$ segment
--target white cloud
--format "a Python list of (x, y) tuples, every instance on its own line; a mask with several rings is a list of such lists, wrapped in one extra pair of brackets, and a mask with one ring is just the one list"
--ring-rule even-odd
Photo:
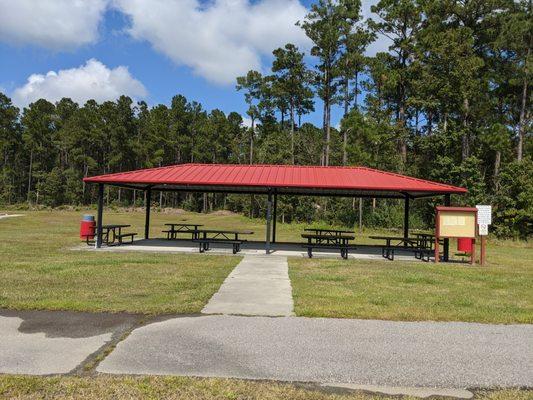
[(133, 97), (146, 97), (146, 90), (141, 82), (132, 77), (127, 67), (121, 66), (111, 69), (95, 59), (90, 59), (83, 65), (77, 68), (54, 71), (49, 71), (46, 75), (40, 74), (32, 74), (27, 80), (26, 84), (15, 89), (12, 95), (14, 103), (21, 107), (25, 106), (38, 99), (44, 98), (54, 103), (64, 97), (68, 97), (81, 104), (90, 99), (94, 99), (98, 102), (117, 99), (120, 95), (127, 95)]
[(98, 37), (98, 27), (109, 0), (0, 0), (0, 40), (12, 44), (33, 44), (55, 50), (70, 49), (86, 44), (95, 42)]
[(253, 2), (249, 0), (214, 0), (208, 3), (197, 0), (115, 0), (115, 6), (130, 17), (131, 23), (128, 31), (134, 38), (147, 41), (158, 51), (164, 54), (177, 64), (191, 67), (194, 72), (210, 81), (220, 84), (231, 84), (235, 82), (235, 76), (243, 75), (250, 69), (261, 69), (261, 56), (272, 52), (272, 50), (289, 42), (305, 47), (309, 44), (304, 32), (294, 24), (305, 17), (307, 10), (298, 0), (261, 0)]
[(242, 126), (246, 128), (250, 128), (252, 124), (252, 120), (250, 118), (246, 117), (242, 117)]
[[(378, 34), (377, 38), (373, 43), (369, 45), (366, 51), (366, 56), (375, 56), (379, 52), (388, 52), (388, 49), (392, 42), (390, 39), (385, 36)], [(362, 3), (361, 13), (365, 22), (369, 17), (376, 21), (380, 20), (378, 16), (371, 12), (371, 7), (379, 2), (376, 0), (363, 0)]]

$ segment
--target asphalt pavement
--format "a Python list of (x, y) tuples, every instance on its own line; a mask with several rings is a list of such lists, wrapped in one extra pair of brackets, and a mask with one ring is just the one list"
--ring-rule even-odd
[(533, 387), (533, 325), (493, 325), (453, 322), (411, 322), (283, 317), (277, 318), (230, 316), (223, 315), (173, 318), (144, 326), (135, 330), (98, 366), (97, 371), (114, 374), (143, 374), (229, 377), (288, 381), (353, 383), (371, 385), (455, 388), (512, 387)]
[(0, 373), (41, 375), (67, 373), (75, 370), (100, 349), (111, 341), (116, 340), (126, 331), (132, 328), (139, 318), (133, 315), (100, 313), (96, 314), (75, 312), (21, 311), (0, 310)]

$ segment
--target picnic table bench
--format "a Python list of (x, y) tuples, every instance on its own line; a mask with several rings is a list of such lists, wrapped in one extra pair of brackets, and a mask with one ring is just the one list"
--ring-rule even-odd
[(177, 239), (177, 235), (181, 233), (191, 234), (191, 239), (197, 239), (197, 234), (199, 227), (204, 226), (201, 224), (197, 224), (175, 223), (166, 223), (165, 226), (169, 226), (169, 230), (163, 230), (164, 233), (167, 233), (167, 239), (169, 240), (173, 239)]
[[(348, 235), (344, 232), (331, 230), (323, 230), (330, 232), (322, 233), (307, 233), (301, 234), (302, 238), (307, 239), (307, 243), (301, 246), (307, 249), (308, 258), (313, 258), (313, 249), (325, 249), (340, 250), (341, 257), (344, 259), (348, 258), (349, 249), (355, 249), (355, 246), (350, 246), (348, 241), (356, 239), (354, 235)], [(336, 232), (333, 235), (332, 232)], [(314, 230), (310, 228), (309, 230)]]
[(425, 261), (429, 261), (430, 256), (433, 255), (434, 251), (431, 244), (432, 243), (427, 234), (416, 234), (422, 236), (414, 237), (384, 236), (370, 236), (371, 239), (380, 240), (385, 240), (385, 245), (381, 247), (382, 253), (382, 257), (386, 258), (392, 261), (394, 260), (395, 252), (397, 250), (406, 251), (410, 251), (414, 253), (415, 258)]
[(315, 234), (322, 235), (326, 235), (337, 236), (345, 234), (354, 234), (354, 232), (350, 230), (341, 230), (331, 229), (317, 228), (307, 227), (309, 228), (304, 228), (304, 231), (310, 232), (314, 232)]
[(254, 233), (253, 231), (243, 230), (223, 230), (201, 229), (196, 231), (197, 235), (193, 242), (199, 243), (199, 252), (202, 253), (209, 250), (211, 245), (220, 243), (225, 244), (232, 244), (233, 254), (239, 253), (242, 243), (247, 240), (238, 237), (241, 235), (250, 235)]
[[(434, 234), (426, 233), (414, 233), (413, 236), (415, 236), (418, 240), (419, 238), (420, 244), (419, 242), (420, 247), (426, 247), (434, 250), (435, 238)], [(444, 240), (443, 239), (439, 239), (439, 244), (444, 244)]]
[(130, 232), (128, 233), (121, 233), (116, 235), (116, 237), (118, 240), (118, 245), (120, 245), (124, 244), (124, 238), (128, 238), (128, 236), (131, 240), (130, 244), (131, 243), (133, 243), (134, 239), (134, 237), (138, 234), (135, 232)]
[[(131, 242), (133, 242), (134, 238), (137, 234), (133, 232), (129, 233), (122, 233), (122, 229), (132, 226), (128, 224), (107, 224), (102, 226), (102, 242), (109, 246), (114, 244), (116, 241), (118, 246), (119, 245), (123, 244), (123, 239), (129, 237), (131, 238)], [(86, 237), (86, 242), (89, 246), (90, 243), (89, 234)], [(95, 229), (95, 237), (98, 235), (98, 231)]]

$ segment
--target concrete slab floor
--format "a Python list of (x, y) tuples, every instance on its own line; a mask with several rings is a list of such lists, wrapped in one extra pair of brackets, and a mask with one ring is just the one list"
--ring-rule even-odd
[[(72, 248), (72, 250), (78, 250), (112, 252), (143, 252), (166, 253), (192, 253), (201, 255), (198, 250), (198, 246), (190, 241), (184, 240), (149, 239), (147, 240), (141, 239), (133, 242), (133, 244), (127, 244), (120, 246), (105, 246), (99, 249), (83, 244)], [(272, 252), (267, 256), (298, 257), (308, 258), (307, 251), (301, 247), (301, 244), (291, 243), (276, 243), (272, 245)], [(376, 260), (385, 260), (381, 255), (381, 248), (378, 246), (361, 246), (355, 250), (351, 250), (348, 258), (353, 259)], [(241, 256), (266, 256), (263, 242), (245, 242), (242, 246), (241, 251), (236, 255)], [(232, 255), (232, 247), (224, 244), (217, 244), (217, 246), (203, 254), (224, 255)], [(313, 258), (320, 259), (324, 258), (331, 259), (342, 259), (338, 251), (325, 251), (322, 250), (313, 252)], [(418, 262), (424, 262), (415, 258), (413, 253), (400, 250), (395, 254), (395, 260)]]
[(266, 316), (286, 316), (293, 315), (293, 308), (292, 289), (288, 273), (287, 257), (271, 256), (254, 257), (246, 256), (242, 260), (228, 276), (223, 283), (217, 293), (215, 293), (201, 312), (205, 314), (261, 315)]
[(139, 317), (125, 314), (95, 314), (58, 311), (54, 312), (42, 311), (22, 311), (0, 310), (0, 373), (43, 375), (63, 373), (68, 373), (74, 370), (94, 353), (135, 324)]

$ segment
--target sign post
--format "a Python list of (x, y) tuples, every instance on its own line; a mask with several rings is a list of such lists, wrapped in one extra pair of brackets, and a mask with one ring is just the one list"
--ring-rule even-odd
[(488, 226), (492, 224), (492, 220), (491, 205), (476, 205), (476, 209), (478, 210), (478, 233), (481, 238), (480, 265), (484, 267), (486, 260), (486, 237), (488, 234)]

